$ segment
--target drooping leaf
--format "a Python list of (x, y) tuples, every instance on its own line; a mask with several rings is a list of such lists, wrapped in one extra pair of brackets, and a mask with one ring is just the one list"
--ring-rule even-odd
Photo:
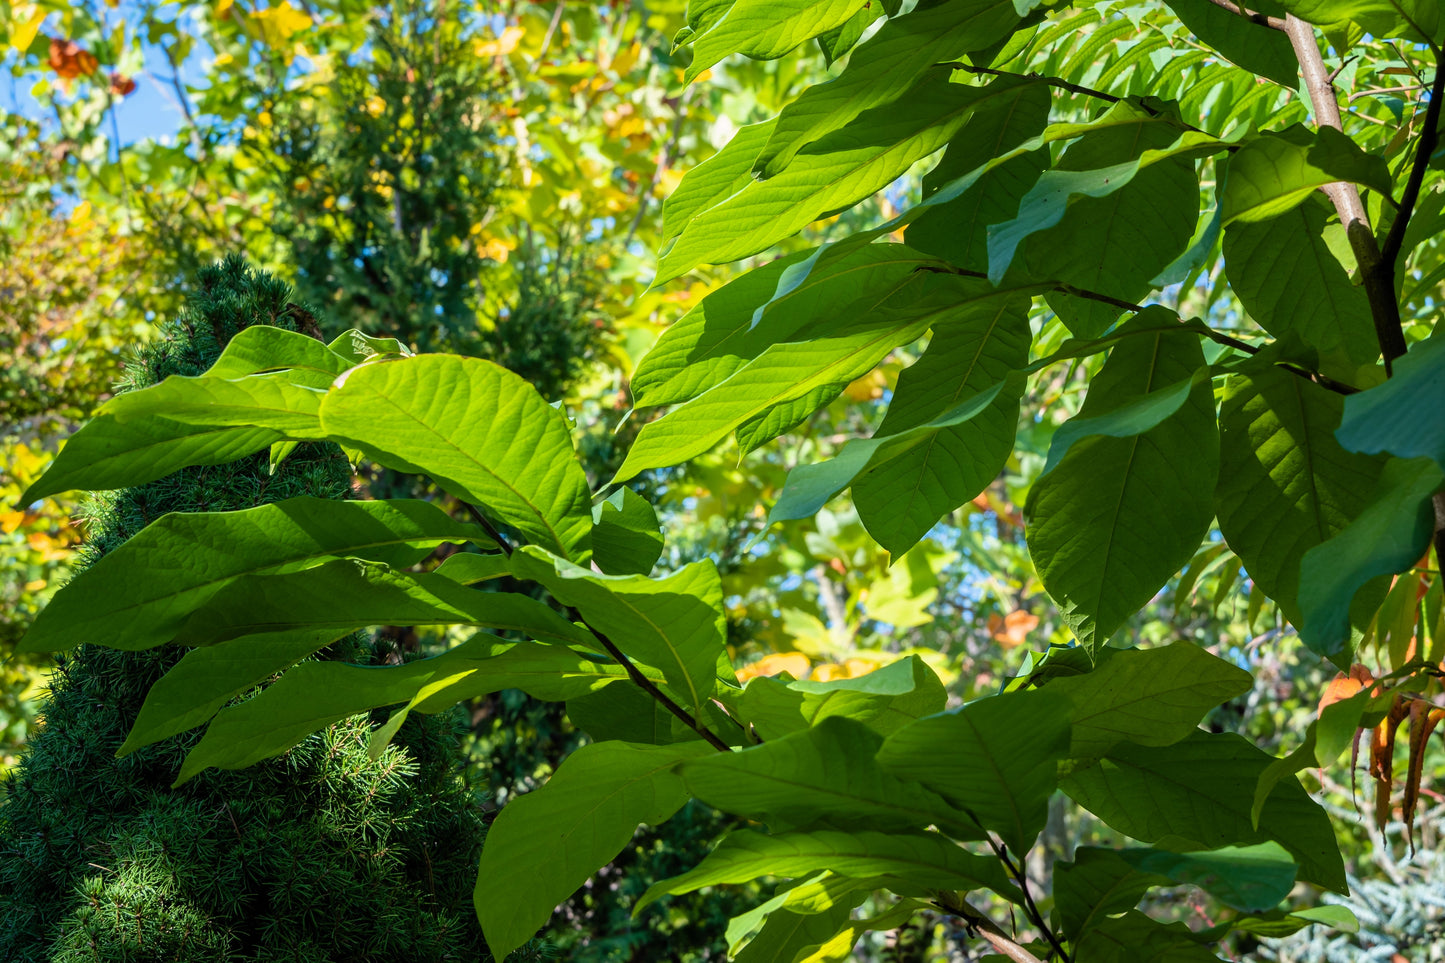
[(118, 395), (100, 409), (100, 413), (112, 416), (121, 423), (142, 419), (159, 418), (207, 427), (262, 427), (296, 440), (312, 440), (322, 435), (318, 415), (324, 391), (299, 381), (315, 380), (329, 383), (331, 375), (323, 373), (315, 379), (306, 378), (309, 369), (289, 369), (233, 379), (200, 376), (195, 378), (173, 376), (151, 387)]
[(692, 795), (722, 810), (766, 822), (774, 830), (827, 827), (851, 829), (868, 827), (886, 831), (922, 830), (935, 823), (957, 837), (978, 838), (981, 833), (937, 795), (921, 785), (886, 772), (874, 758), (883, 738), (854, 720), (837, 716), (824, 719), (812, 728), (733, 753), (700, 759), (683, 766), (682, 777)]
[[(687, 795), (674, 770), (680, 762), (713, 750), (701, 743), (659, 747), (607, 742), (586, 745), (572, 754), (544, 786), (505, 805), (488, 831), (474, 892), (474, 903), (493, 958), (501, 959), (530, 939), (546, 922), (556, 905), (565, 900), (592, 875), (619, 854), (641, 823), (656, 824), (666, 821), (687, 801)], [(519, 877), (516, 871), (521, 865), (531, 869)]]
[(1127, 848), (1118, 852), (1118, 856), (1141, 872), (1161, 876), (1176, 884), (1191, 884), (1203, 889), (1227, 905), (1242, 911), (1257, 911), (1275, 907), (1289, 895), (1295, 883), (1297, 868), (1289, 853), (1279, 844), (1272, 841), (1244, 847), (1228, 847), (1202, 852), (1177, 853), (1154, 849)]
[(1196, 940), (1185, 923), (1163, 924), (1136, 910), (1131, 910), (1121, 917), (1102, 917), (1079, 940), (1075, 952), (1080, 960), (1087, 960), (1091, 963), (1218, 963), (1218, 957), (1208, 948)]
[(206, 645), (255, 634), (294, 629), (333, 629), (337, 638), (351, 631), (376, 625), (461, 625), (522, 633), (540, 641), (564, 644), (573, 643), (596, 650), (596, 639), (541, 602), (522, 594), (474, 590), (446, 576), (400, 572), (384, 564), (347, 558), (337, 559), (300, 571), (277, 574), (246, 575), (232, 580), (193, 611), (175, 633), (175, 642)]
[(867, 892), (854, 892), (852, 901), (840, 901), (818, 913), (803, 914), (785, 909), (780, 909), (770, 913), (761, 929), (733, 958), (738, 963), (775, 963), (780, 960), (796, 960), (808, 950), (833, 938), (848, 925), (853, 908), (867, 896)]
[(1252, 21), (1205, 0), (1168, 0), (1169, 5), (1184, 24), (1201, 40), (1242, 68), (1291, 89), (1297, 86), (1299, 68), (1290, 42), (1283, 32)]
[(1337, 535), (1365, 508), (1377, 482), (1385, 459), (1348, 452), (1335, 438), (1345, 399), (1277, 366), (1229, 376), (1220, 413), (1221, 467), (1214, 500), (1221, 533), (1244, 564), (1257, 587), (1277, 602), (1288, 621), (1299, 627), (1300, 562), (1307, 551)]
[(1228, 175), (1221, 203), (1224, 223), (1227, 229), (1232, 223), (1265, 221), (1291, 210), (1324, 185), (1340, 181), (1357, 183), (1390, 197), (1393, 182), (1384, 157), (1367, 153), (1348, 136), (1326, 125), (1313, 132), (1298, 124), (1277, 132), (1264, 132), (1244, 144), (1229, 160)]
[(372, 336), (353, 328), (344, 332), (327, 345), (330, 350), (349, 362), (349, 366), (362, 363), (373, 358), (392, 356), (404, 357), (413, 354), (408, 347), (395, 338), (384, 338)]
[[(1045, 172), (1022, 199), (1016, 218), (988, 229), (989, 277), (997, 284), (1004, 278), (1020, 245), (1027, 239), (1026, 258), (1032, 276), (1063, 282), (1081, 289), (1131, 301), (1148, 292), (1152, 279), (1189, 246), (1199, 214), (1199, 188), (1192, 157), (1224, 150), (1224, 143), (1211, 136), (1185, 132), (1125, 101), (1109, 110), (1128, 122), (1107, 125), (1071, 144), (1052, 170)], [(1100, 302), (1053, 293), (1048, 300), (1078, 337), (1097, 337), (1120, 315), (1120, 308)]]
[(506, 555), (459, 552), (447, 557), (433, 574), (451, 579), (462, 584), (469, 585), (505, 576), (510, 574), (510, 562)]
[(595, 563), (606, 575), (649, 574), (663, 552), (664, 536), (660, 529), (656, 513), (650, 502), (630, 489), (621, 488), (593, 508), (594, 527), (591, 537)]
[(806, 880), (788, 881), (779, 884), (773, 898), (730, 920), (726, 932), (729, 951), (736, 954), (738, 948), (773, 912), (783, 910), (801, 916), (817, 915), (846, 904), (850, 909), (865, 897), (869, 891), (880, 888), (881, 879), (844, 877), (826, 871)]
[(1189, 736), (1209, 709), (1249, 691), (1253, 683), (1250, 674), (1186, 640), (1157, 648), (1114, 651), (1089, 673), (1051, 679), (1043, 691), (1061, 694), (1071, 703), (1072, 734), (1068, 751), (1072, 758), (1096, 758), (1122, 742), (1155, 747), (1168, 746)]
[(812, 37), (845, 25), (867, 0), (737, 0), (720, 20), (692, 38), (693, 60), (685, 75), (685, 82), (690, 82), (707, 69), (733, 53), (740, 53), (755, 59), (777, 59)]
[(755, 170), (763, 177), (772, 178), (788, 167), (800, 150), (850, 123), (864, 112), (896, 101), (934, 65), (968, 51), (983, 49), (1005, 35), (1020, 21), (1012, 0), (966, 0), (918, 8), (883, 25), (876, 34), (854, 52), (847, 69), (835, 79), (809, 88), (782, 112), (757, 158)]
[[(1061, 614), (1091, 652), (1106, 640), (1192, 557), (1213, 518), (1211, 498), (1218, 467), (1218, 437), (1208, 381), (1195, 385), (1186, 404), (1173, 415), (1142, 434), (1130, 437), (1095, 436), (1075, 443), (1055, 469), (1032, 484), (1026, 505), (1026, 536), (1031, 556), (1047, 590), (1060, 606)], [(1190, 379), (1204, 361), (1195, 335), (1165, 331), (1120, 340), (1093, 382), (1077, 418), (1089, 418), (1121, 407), (1162, 387)], [(1127, 322), (1120, 331), (1149, 326), (1168, 315), (1153, 307)]]
[(1250, 816), (1255, 781), (1272, 759), (1237, 734), (1199, 732), (1166, 747), (1147, 747), (1124, 743), (1115, 746), (1101, 761), (1062, 776), (1060, 786), (1070, 797), (1118, 831), (1148, 844), (1167, 839), (1172, 848), (1212, 848), (1275, 841), (1288, 850), (1299, 866), (1299, 878), (1338, 892), (1347, 892), (1343, 863), (1328, 816), (1294, 779), (1283, 779), (1268, 800), (1256, 830)]
[(1300, 637), (1315, 653), (1349, 664), (1350, 606), (1358, 591), (1373, 577), (1401, 572), (1419, 560), (1429, 545), (1436, 521), (1431, 496), (1445, 484), (1445, 471), (1430, 458), (1390, 459), (1383, 468), (1377, 486), (1368, 503), (1346, 527), (1327, 541), (1311, 548), (1302, 556), (1298, 605), (1302, 615)]
[(60, 590), (37, 618), (21, 645), (25, 651), (57, 651), (90, 641), (121, 649), (145, 649), (170, 641), (191, 613), (230, 583), (246, 575), (295, 571), (336, 555), (349, 555), (401, 568), (417, 563), (439, 544), (470, 541), (490, 546), (490, 539), (474, 525), (458, 522), (430, 503), (409, 500), (363, 501), (296, 498), (235, 512), (165, 515), (98, 561)]
[(768, 742), (810, 727), (830, 717), (841, 716), (858, 721), (883, 737), (919, 718), (942, 710), (947, 696), (938, 676), (919, 658), (912, 656), (858, 677), (817, 682), (761, 677), (750, 680), (739, 698), (740, 712)]
[(590, 497), (585, 474), (576, 459), (564, 419), (524, 380), (489, 361), (448, 355), (430, 355), (364, 365), (351, 371), (321, 404), (321, 422), (328, 438), (359, 450), (386, 467), (426, 474), (454, 495), (495, 514), (537, 544), (572, 560), (585, 561), (589, 555)]
[[(839, 312), (872, 291), (888, 291), (920, 267), (935, 262), (904, 245), (882, 243), (865, 246), (816, 273), (785, 297), (770, 302), (783, 271), (809, 252), (785, 256), (747, 272), (705, 297), (698, 305), (666, 329), (636, 369), (631, 385), (638, 406), (675, 404), (689, 400), (719, 384), (773, 345), (791, 339), (809, 325), (835, 324)], [(757, 316), (764, 303), (769, 307), (764, 317)]]
[(984, 829), (997, 833), (1016, 854), (1028, 851), (1048, 816), (1048, 801), (1057, 785), (1056, 765), (1069, 749), (1069, 701), (1047, 690), (1007, 693), (974, 701), (957, 710), (919, 720), (890, 735), (877, 756), (879, 763), (891, 773), (921, 783), (944, 796)]
[(1445, 337), (1433, 337), (1412, 346), (1407, 355), (1395, 361), (1392, 378), (1375, 387), (1344, 399), (1342, 419), (1335, 438), (1348, 451), (1366, 453), (1386, 452), (1402, 458), (1429, 457), (1445, 470)]
[(677, 464), (709, 450), (731, 432), (781, 406), (825, 387), (836, 392), (875, 366), (894, 348), (917, 339), (934, 324), (984, 311), (987, 304), (1012, 299), (1013, 292), (997, 292), (981, 280), (944, 274), (922, 273), (910, 275), (890, 290), (849, 305), (844, 323), (822, 330), (809, 340), (773, 345), (722, 384), (643, 427), (614, 481), (624, 481), (649, 468)]
[(748, 830), (731, 832), (704, 860), (687, 873), (654, 884), (634, 905), (634, 915), (661, 896), (691, 892), (706, 886), (745, 882), (765, 876), (795, 877), (809, 875), (823, 869), (848, 877), (899, 876), (919, 886), (958, 890), (985, 888), (1004, 895), (1016, 892), (1006, 878), (999, 860), (970, 853), (939, 833), (887, 834), (867, 831), (853, 832), (827, 831), (766, 835)]
[[(964, 269), (979, 272), (988, 271), (988, 231), (991, 226), (1008, 222), (1017, 217), (1021, 201), (1036, 182), (1048, 163), (1047, 152), (1040, 150), (1016, 157), (984, 174), (973, 188), (951, 201), (926, 211), (909, 226), (905, 235), (906, 242), (922, 252), (943, 258)], [(962, 176), (987, 162), (987, 158), (978, 164), (958, 170), (954, 176)], [(950, 147), (950, 152), (962, 139), (957, 137)], [(947, 153), (940, 168), (950, 160)]]
[(335, 640), (341, 634), (329, 629), (283, 630), (193, 649), (152, 685), (117, 756), (125, 756), (135, 750), (208, 722), (224, 704)]
[(513, 572), (519, 577), (531, 579), (545, 586), (562, 603), (576, 607), (592, 628), (608, 637), (625, 655), (660, 670), (670, 686), (696, 714), (717, 687), (718, 662), (725, 654), (721, 583), (715, 565), (709, 560), (691, 563), (668, 577), (654, 580), (640, 575), (615, 576), (599, 575), (528, 545), (512, 555)]
[(521, 689), (536, 698), (561, 702), (626, 678), (625, 670), (617, 664), (597, 662), (564, 648), (533, 643), (506, 644), (484, 635), (433, 657), (395, 666), (361, 666), (331, 661), (301, 662), (251, 699), (217, 712), (204, 736), (186, 758), (176, 784), (187, 781), (207, 768), (240, 769), (289, 749), (310, 734), (351, 715), (412, 700), (422, 689), (429, 689), (416, 711), (436, 712), (463, 700), (510, 688)]
[(869, 1), (841, 26), (817, 35), (816, 41), (826, 60), (830, 65), (850, 51), (861, 38), (863, 33), (880, 17), (896, 16), (901, 6), (901, 0), (882, 0), (876, 3)]
[[(989, 407), (973, 418), (952, 427), (933, 429), (930, 437), (913, 437), (891, 457), (872, 457), (868, 466), (851, 481), (853, 499), (865, 528), (897, 559), (915, 544), (946, 514), (973, 498), (996, 479), (1012, 451), (1018, 417), (1018, 400), (1012, 393), (1000, 393)], [(977, 311), (967, 311), (934, 326), (932, 338), (921, 359), (900, 374), (886, 414), (874, 437), (885, 438), (918, 429), (999, 383), (1026, 364), (1031, 337), (1027, 319), (1027, 301), (1021, 297), (980, 303)]]
[(663, 203), (662, 248), (665, 252), (697, 215), (739, 192), (753, 180), (752, 162), (767, 140), (776, 122), (769, 120), (761, 123), (742, 127), (722, 149), (687, 172), (678, 186)]
[(1223, 246), (1225, 269), (1233, 291), (1260, 326), (1278, 338), (1293, 333), (1320, 352), (1322, 362), (1353, 380), (1354, 366), (1373, 363), (1379, 353), (1366, 295), (1354, 284), (1323, 238), (1327, 208), (1311, 200), (1275, 218), (1256, 223), (1237, 223), (1225, 230)]
[(1092, 927), (1095, 921), (1133, 909), (1148, 890), (1165, 882), (1164, 878), (1141, 872), (1119, 856), (1118, 851), (1083, 845), (1077, 848), (1071, 861), (1062, 861), (1055, 864), (1054, 881), (1054, 897), (1063, 932), (1071, 941)]
[(896, 102), (859, 115), (849, 124), (810, 145), (776, 176), (749, 184), (693, 218), (670, 249), (660, 258), (655, 285), (680, 276), (701, 263), (726, 263), (756, 253), (793, 234), (825, 213), (844, 209), (886, 186), (915, 162), (942, 148), (972, 114), (1014, 99), (1013, 88), (1024, 82), (1004, 77), (985, 88), (949, 83), (942, 71), (924, 77)]

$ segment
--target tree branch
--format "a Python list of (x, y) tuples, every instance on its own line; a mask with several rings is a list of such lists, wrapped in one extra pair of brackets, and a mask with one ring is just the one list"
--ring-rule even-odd
[(513, 547), (497, 528), (487, 519), (477, 507), (469, 503), (463, 503), (473, 519), (497, 544), (506, 556), (510, 557), (513, 551)]
[[(1394, 290), (1394, 263), (1382, 256), (1357, 187), (1352, 183), (1336, 182), (1324, 186), (1323, 190), (1333, 203), (1346, 232), (1360, 269), (1378, 341), (1384, 358), (1387, 375), (1392, 373), (1392, 362), (1406, 352), (1399, 309)], [(1337, 98), (1330, 75), (1326, 69), (1312, 26), (1291, 14), (1285, 18), (1285, 31), (1293, 47), (1311, 101), (1317, 126), (1328, 126), (1344, 132)]]
[[(714, 748), (722, 752), (733, 752), (730, 746), (659, 689), (652, 681), (642, 674), (625, 654), (602, 632), (588, 625), (589, 630), (595, 635), (606, 651), (625, 669), (631, 680), (645, 691), (671, 713), (686, 724)], [(574, 618), (586, 625), (586, 621), (573, 611)]]
[(1066, 963), (1070, 963), (1070, 958), (1042, 915), (1031, 893), (1027, 877), (1020, 866), (1016, 864), (1009, 855), (1005, 845), (994, 840), (992, 834), (988, 834), (987, 839), (988, 843), (1020, 888), (1025, 900), (1025, 910), (1034, 926), (1040, 930), (1056, 955)]
[(1215, 5), (1229, 12), (1262, 26), (1281, 31), (1286, 31), (1286, 20), (1251, 11), (1244, 8), (1229, 0), (1209, 0)]
[(1035, 73), (1023, 74), (982, 67), (958, 61), (952, 61), (936, 65), (980, 75), (1040, 80), (1051, 86), (1085, 96), (1093, 97), (1111, 103), (1118, 103), (1122, 98), (1111, 94), (1054, 77)]
[(1430, 97), (1412, 169), (1399, 203), (1395, 219), (1382, 246), (1382, 256), (1394, 271), (1402, 247), (1407, 227), (1417, 202), (1427, 168), (1438, 142), (1438, 127), (1441, 115), (1442, 99), (1445, 95), (1445, 53), (1436, 59), (1436, 73), (1430, 89)]

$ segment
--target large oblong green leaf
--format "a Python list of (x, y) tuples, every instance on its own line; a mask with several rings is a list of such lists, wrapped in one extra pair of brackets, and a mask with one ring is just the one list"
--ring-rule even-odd
[(783, 109), (757, 159), (755, 171), (762, 177), (773, 178), (790, 165), (801, 149), (846, 125), (864, 112), (896, 100), (935, 64), (969, 51), (988, 47), (1020, 22), (1014, 0), (956, 0), (950, 3), (921, 7), (885, 23), (876, 34), (854, 52), (841, 76), (809, 88)]
[(850, 124), (812, 144), (776, 177), (751, 183), (696, 216), (660, 259), (655, 284), (671, 280), (704, 263), (726, 263), (756, 253), (793, 234), (820, 216), (852, 206), (890, 183), (914, 163), (939, 149), (977, 111), (989, 109), (994, 101), (1008, 100), (1017, 81), (1004, 78), (985, 88), (952, 83), (941, 73), (926, 77), (894, 103), (860, 115)]
[[(533, 936), (548, 919), (556, 905), (564, 901), (595, 872), (618, 855), (641, 823), (656, 824), (666, 821), (687, 801), (687, 795), (673, 769), (682, 761), (713, 750), (701, 743), (656, 747), (610, 741), (585, 746), (572, 754), (542, 788), (521, 796), (504, 807), (488, 831), (474, 892), (474, 903), (493, 958), (502, 959)], [(519, 879), (518, 867), (530, 868)]]
[(321, 405), (321, 423), (329, 439), (360, 450), (379, 463), (397, 469), (426, 474), (457, 497), (487, 509), (535, 543), (577, 562), (588, 559), (591, 526), (590, 493), (570, 440), (564, 417), (518, 376), (488, 361), (447, 355), (432, 355), (368, 364), (352, 370), (330, 391)]
[(563, 647), (526, 643), (508, 644), (492, 637), (480, 636), (437, 656), (395, 666), (362, 666), (336, 662), (309, 661), (298, 664), (252, 698), (216, 713), (200, 742), (188, 753), (177, 780), (178, 786), (207, 768), (240, 769), (288, 750), (310, 734), (344, 718), (366, 711), (415, 700), (415, 710), (434, 713), (463, 700), (514, 687), (546, 701), (566, 701), (628, 677), (619, 664), (594, 661)]
[(1061, 780), (1061, 786), (1074, 800), (1120, 832), (1149, 844), (1164, 839), (1181, 847), (1214, 849), (1229, 845), (1261, 843), (1272, 840), (1284, 846), (1299, 863), (1299, 878), (1341, 893), (1348, 892), (1343, 863), (1328, 816), (1293, 778), (1282, 779), (1264, 806), (1257, 830), (1251, 820), (1254, 786), (1261, 772), (1273, 759), (1237, 734), (1200, 732), (1170, 746), (1152, 748), (1121, 743), (1096, 764), (1073, 771)]
[(1214, 499), (1220, 530), (1260, 590), (1276, 601), (1285, 617), (1298, 628), (1303, 618), (1298, 601), (1301, 561), (1307, 551), (1337, 535), (1364, 509), (1377, 483), (1385, 459), (1349, 452), (1334, 437), (1346, 399), (1280, 367), (1269, 367), (1229, 376), (1220, 413), (1221, 469)]
[(1392, 180), (1384, 156), (1367, 153), (1350, 138), (1332, 127), (1322, 126), (1314, 132), (1296, 124), (1279, 132), (1264, 132), (1248, 142), (1230, 158), (1221, 204), (1224, 225), (1267, 220), (1300, 205), (1315, 191), (1328, 184), (1341, 181), (1362, 184), (1387, 197), (1392, 194)]
[(918, 656), (911, 656), (859, 677), (820, 682), (791, 680), (785, 677), (758, 677), (750, 680), (737, 699), (740, 713), (764, 740), (772, 740), (809, 728), (830, 717), (843, 716), (852, 719), (885, 736), (919, 718), (943, 710), (947, 695), (937, 675)]
[(1323, 238), (1328, 205), (1311, 199), (1283, 214), (1257, 223), (1238, 222), (1225, 229), (1223, 243), (1224, 264), (1231, 288), (1255, 322), (1278, 338), (1293, 334), (1318, 351), (1326, 371), (1338, 373), (1352, 383), (1356, 366), (1373, 363), (1379, 354), (1367, 298), (1361, 287), (1356, 287)]
[(979, 699), (953, 711), (921, 719), (891, 734), (879, 752), (878, 761), (887, 771), (918, 782), (939, 793), (985, 829), (997, 833), (1016, 854), (1028, 851), (1047, 819), (1049, 799), (1057, 785), (1057, 764), (1069, 749), (1070, 705), (1067, 699), (1046, 690), (1010, 693)]
[(1345, 398), (1339, 428), (1335, 435), (1341, 445), (1349, 451), (1367, 453), (1388, 453), (1403, 458), (1430, 457), (1445, 471), (1445, 336), (1437, 335), (1411, 346), (1406, 356), (1395, 361), (1392, 375), (1385, 383)]
[(868, 0), (737, 0), (720, 20), (692, 39), (693, 59), (685, 74), (685, 81), (690, 82), (703, 72), (731, 54), (740, 53), (755, 59), (777, 59), (809, 39), (844, 25)]
[(986, 888), (1001, 894), (1016, 893), (997, 858), (970, 853), (939, 833), (892, 834), (864, 831), (855, 832), (827, 831), (767, 835), (743, 829), (729, 834), (704, 860), (687, 873), (653, 884), (634, 906), (634, 915), (662, 896), (691, 892), (706, 886), (746, 882), (766, 876), (799, 877), (827, 869), (840, 876), (862, 878), (882, 876), (899, 877), (919, 887), (958, 890)]
[[(864, 526), (896, 559), (902, 556), (945, 515), (979, 494), (996, 479), (1013, 450), (1019, 408), (1017, 395), (1001, 391), (992, 404), (973, 418), (950, 427), (933, 429), (930, 436), (896, 448), (893, 457), (876, 457), (852, 480), (852, 497)], [(1022, 297), (986, 302), (934, 326), (931, 340), (922, 357), (899, 375), (893, 397), (874, 438), (886, 438), (926, 426), (941, 412), (949, 411), (993, 387), (1027, 364), (1031, 335), (1027, 319), (1028, 301)]]
[(443, 542), (491, 544), (478, 526), (453, 520), (437, 507), (423, 501), (342, 501), (301, 497), (234, 512), (165, 515), (95, 563), (59, 591), (36, 619), (20, 646), (27, 651), (57, 651), (88, 642), (129, 650), (150, 648), (172, 640), (193, 611), (237, 579), (247, 575), (296, 571), (337, 555), (349, 555), (398, 567), (413, 565)]
[(885, 771), (874, 758), (883, 738), (857, 721), (836, 716), (824, 719), (814, 727), (735, 752), (704, 758), (685, 765), (681, 774), (691, 794), (719, 809), (762, 821), (775, 830), (818, 828), (869, 828), (887, 831), (919, 831), (935, 823), (956, 837), (981, 838), (981, 831), (958, 814), (941, 797), (918, 783)]
[(593, 629), (606, 636), (628, 657), (660, 670), (671, 688), (697, 716), (716, 689), (719, 660), (725, 661), (723, 596), (717, 569), (710, 559), (692, 563), (665, 578), (652, 579), (639, 575), (613, 576), (599, 575), (528, 545), (512, 555), (513, 574), (542, 583), (559, 602), (576, 607)]
[[(1026, 505), (1026, 538), (1036, 569), (1067, 621), (1090, 652), (1101, 645), (1191, 558), (1213, 519), (1212, 496), (1218, 469), (1218, 436), (1209, 381), (1202, 378), (1178, 412), (1143, 433), (1129, 437), (1096, 436), (1074, 442), (1055, 469), (1033, 482)], [(1077, 418), (1089, 418), (1115, 410), (1162, 387), (1190, 380), (1204, 360), (1195, 334), (1164, 330), (1121, 339), (1094, 380)], [(1148, 328), (1170, 314), (1160, 307), (1139, 313), (1120, 329)]]
[(1109, 651), (1107, 659), (1086, 674), (1051, 679), (1044, 689), (1065, 696), (1071, 704), (1072, 733), (1068, 753), (1075, 758), (1099, 757), (1120, 742), (1155, 747), (1172, 745), (1193, 733), (1208, 710), (1250, 690), (1253, 682), (1249, 673), (1186, 640), (1158, 648)]

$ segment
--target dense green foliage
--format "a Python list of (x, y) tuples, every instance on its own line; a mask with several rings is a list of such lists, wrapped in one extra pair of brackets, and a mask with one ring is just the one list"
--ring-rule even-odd
[[(88, 641), (138, 651), (178, 642), (200, 646), (152, 689), (125, 752), (203, 722), (208, 728), (177, 768), (182, 785), (289, 750), (327, 724), (390, 707), (371, 744), (376, 753), (413, 717), (511, 688), (557, 703), (593, 740), (498, 815), (482, 854), (473, 902), (494, 955), (520, 947), (645, 825), (702, 802), (745, 820), (694, 866), (650, 884), (634, 911), (707, 887), (789, 877), (772, 898), (734, 920), (727, 937), (738, 959), (840, 960), (867, 934), (938, 917), (1012, 961), (1210, 960), (1220, 939), (1244, 946), (1320, 923), (1350, 930), (1348, 910), (1286, 901), (1293, 891), (1346, 893), (1350, 881), (1330, 816), (1298, 774), (1335, 765), (1359, 730), (1378, 726), (1369, 755), (1378, 823), (1414, 819), (1445, 653), (1435, 509), (1445, 478), (1445, 351), (1435, 330), (1443, 182), (1436, 161), (1445, 70), (1445, 25), (1431, 0), (1268, 0), (1257, 14), (1189, 0), (1138, 7), (971, 0), (918, 4), (743, 0), (688, 4), (689, 81), (704, 85), (732, 53), (773, 60), (816, 38), (833, 71), (689, 172), (665, 202), (655, 289), (708, 265), (784, 250), (706, 296), (670, 327), (633, 374), (640, 429), (612, 483), (589, 484), (567, 416), (521, 379), (489, 361), (251, 328), (207, 370), (107, 402), (26, 497), (144, 483), (165, 465), (212, 464), (291, 442), (336, 442), (359, 461), (425, 476), (474, 511), (464, 523), (397, 500), (331, 508), (315, 500), (161, 518), (77, 579), (34, 622), (25, 647), (50, 652)], [(940, 520), (978, 497), (1023, 534), (1028, 560), (1054, 604), (1053, 644), (959, 706), (930, 662), (913, 654), (856, 677), (807, 680), (734, 671), (727, 622), (736, 595), (707, 553), (672, 559), (653, 504), (621, 483), (702, 458), (732, 436), (746, 456), (803, 426), (882, 366), (886, 410), (873, 433), (829, 450), (802, 444), (768, 517), (774, 524), (818, 517), (846, 490), (865, 529), (906, 572)], [(1248, 624), (1341, 671), (1282, 760), (1216, 723), (1253, 685), (1236, 663), (1146, 618), (1169, 588), (1178, 611), (1209, 572), (1217, 601), (1247, 576)], [(299, 657), (374, 624), (460, 627), (456, 644), (432, 658), (380, 669)], [(1112, 832), (1041, 874), (1027, 866), (1063, 795)], [(1211, 926), (1191, 931), (1160, 894), (1184, 885), (1204, 892)], [(424, 572), (403, 549), (440, 539), (476, 547)], [(790, 239), (855, 204), (857, 217), (816, 248)], [(1408, 771), (1392, 774), (1396, 731), (1409, 732)], [(506, 577), (527, 592), (476, 591), (472, 586)], [(221, 707), (278, 671), (282, 677), (247, 701)], [(879, 191), (893, 210), (864, 228)], [(1349, 88), (1355, 112), (1341, 118), (1336, 84)], [(1024, 506), (1016, 525), (994, 487)], [(915, 165), (938, 155), (913, 197)]]
[[(153, 683), (184, 661), (175, 650), (129, 652), (86, 643), (57, 659), (40, 729), (32, 738), (0, 807), (0, 958), (17, 961), (148, 960), (184, 961), (261, 960), (475, 960), (484, 951), (460, 882), (475, 859), (484, 832), (478, 800), (457, 777), (457, 721), (448, 715), (409, 725), (380, 758), (368, 755), (368, 721), (358, 718), (317, 732), (290, 753), (251, 772), (206, 777), (173, 791), (174, 768), (196, 741), (189, 734), (162, 741), (123, 759), (114, 758)], [(351, 471), (334, 445), (298, 447), (273, 473), (264, 453), (216, 467), (188, 469), (93, 499), (87, 508), (90, 536), (80, 568), (95, 571), (154, 519), (169, 512), (225, 512), (291, 499), (346, 499)], [(167, 378), (204, 372), (236, 333), (258, 323), (294, 330), (313, 327), (309, 312), (290, 300), (288, 288), (233, 261), (204, 273), (186, 316), (127, 367), (130, 395)], [(385, 664), (390, 655), (355, 636), (325, 656)]]

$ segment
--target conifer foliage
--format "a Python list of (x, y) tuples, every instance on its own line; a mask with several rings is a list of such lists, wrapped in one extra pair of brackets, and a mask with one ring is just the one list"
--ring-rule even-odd
[[(115, 758), (150, 688), (182, 655), (174, 648), (135, 652), (84, 644), (58, 658), (43, 722), (0, 805), (0, 958), (13, 963), (127, 960), (191, 963), (250, 960), (341, 961), (475, 961), (486, 957), (470, 902), (470, 885), (483, 833), (480, 805), (456, 775), (454, 723), (439, 715), (409, 722), (375, 762), (368, 755), (369, 726), (363, 717), (328, 727), (283, 757), (244, 772), (213, 773), (172, 789), (176, 769), (197, 738), (185, 734)], [(137, 486), (97, 496), (87, 505), (90, 537), (84, 567), (91, 567), (149, 523), (169, 512), (230, 511), (296, 497), (344, 499), (351, 475), (345, 456), (333, 445), (302, 445), (272, 471), (265, 451), (227, 464), (188, 468)], [(237, 331), (261, 323), (299, 332), (315, 331), (315, 318), (291, 298), (287, 286), (232, 259), (205, 272), (187, 313), (161, 339), (142, 350), (126, 372), (131, 389), (207, 370)], [(329, 654), (355, 662), (377, 663), (381, 654), (354, 635)]]

